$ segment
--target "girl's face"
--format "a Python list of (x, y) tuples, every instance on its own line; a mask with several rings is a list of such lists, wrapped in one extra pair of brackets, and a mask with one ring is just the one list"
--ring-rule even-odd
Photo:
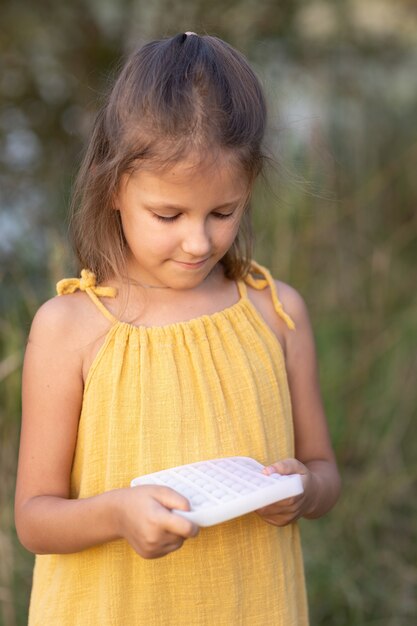
[(129, 247), (128, 265), (129, 277), (142, 284), (177, 289), (191, 289), (203, 282), (210, 272), (231, 246), (237, 234), (247, 195), (247, 182), (236, 166), (223, 155), (214, 164), (193, 166), (192, 160), (184, 160), (169, 169), (157, 170), (139, 170), (130, 176), (123, 175), (115, 205), (120, 214), (124, 234)]

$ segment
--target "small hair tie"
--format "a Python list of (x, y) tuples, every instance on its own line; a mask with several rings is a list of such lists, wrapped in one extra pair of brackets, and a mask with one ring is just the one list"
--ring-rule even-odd
[(188, 36), (192, 36), (193, 35), (198, 37), (197, 33), (196, 33), (192, 31), (188, 31), (184, 33), (184, 34)]

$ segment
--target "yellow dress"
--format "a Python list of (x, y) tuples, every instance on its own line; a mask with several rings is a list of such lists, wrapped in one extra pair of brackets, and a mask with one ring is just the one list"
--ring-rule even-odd
[[(246, 455), (266, 464), (294, 454), (291, 406), (283, 352), (278, 341), (247, 296), (246, 283), (238, 281), (240, 300), (222, 312), (160, 327), (134, 326), (114, 318), (98, 297), (111, 294), (95, 284), (94, 276), (83, 270), (83, 278), (60, 281), (58, 289), (62, 295), (81, 288), (113, 323), (92, 365), (86, 382), (71, 478), (71, 498), (84, 498), (129, 485), (134, 477), (173, 466), (224, 456)], [(297, 523), (279, 529), (263, 521), (255, 512), (229, 522), (201, 530), (197, 538), (186, 541), (181, 549), (156, 560), (143, 559), (122, 539), (73, 554), (36, 556), (30, 609), (29, 626), (307, 626), (308, 620), (302, 557)], [(277, 313), (291, 326), (292, 322), (282, 309), (269, 272), (255, 264), (245, 282), (262, 289), (269, 283)]]

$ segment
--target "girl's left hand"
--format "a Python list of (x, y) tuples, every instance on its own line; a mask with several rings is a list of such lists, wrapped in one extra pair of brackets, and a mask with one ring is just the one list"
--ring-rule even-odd
[(297, 460), (290, 458), (275, 463), (264, 468), (263, 473), (267, 475), (278, 473), (284, 475), (295, 474), (297, 473), (301, 475), (304, 491), (302, 494), (282, 500), (262, 508), (255, 511), (267, 522), (276, 526), (284, 526), (295, 521), (307, 513), (311, 507), (312, 502), (314, 498), (313, 491), (313, 476), (310, 470), (304, 464)]

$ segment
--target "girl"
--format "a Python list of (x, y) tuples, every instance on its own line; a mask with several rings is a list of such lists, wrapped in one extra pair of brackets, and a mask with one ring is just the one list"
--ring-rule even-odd
[[(150, 626), (304, 626), (308, 621), (297, 518), (317, 518), (333, 507), (339, 493), (339, 480), (319, 393), (312, 335), (303, 299), (289, 286), (273, 281), (268, 271), (252, 262), (249, 205), (252, 186), (264, 163), (262, 148), (266, 114), (264, 97), (258, 81), (243, 56), (218, 38), (187, 33), (146, 45), (129, 58), (99, 114), (76, 186), (72, 230), (82, 278), (62, 280), (57, 287), (59, 296), (42, 305), (34, 320), (26, 352), (23, 380), (23, 419), (16, 499), (16, 523), (20, 540), (36, 557), (29, 623), (33, 626), (145, 625)], [(263, 462), (266, 473), (301, 473), (305, 493), (229, 522), (201, 530), (171, 509), (188, 509), (188, 501), (173, 490), (157, 486), (128, 487), (133, 477), (169, 467), (216, 457), (246, 455)]]

